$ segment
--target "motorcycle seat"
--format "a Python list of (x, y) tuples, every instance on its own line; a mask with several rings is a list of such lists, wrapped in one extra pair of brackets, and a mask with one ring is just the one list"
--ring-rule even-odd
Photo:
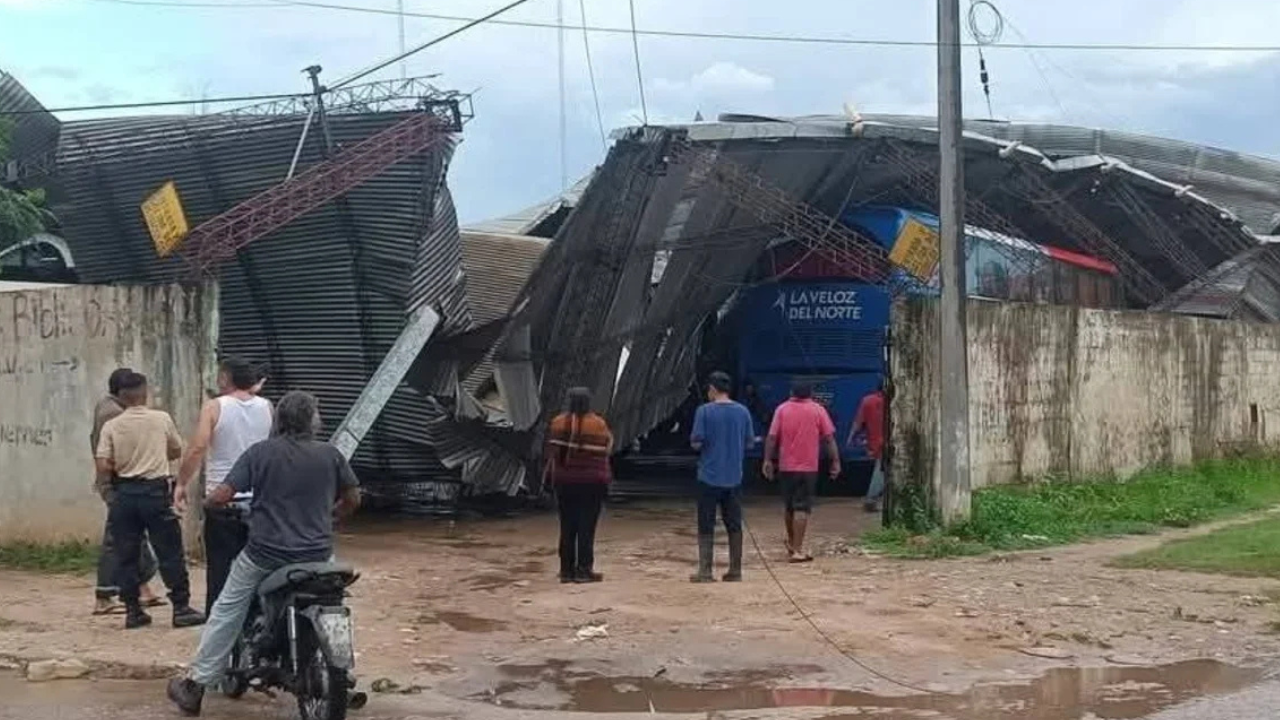
[(264, 579), (258, 588), (258, 593), (263, 596), (267, 596), (296, 584), (308, 581), (321, 576), (342, 576), (348, 585), (356, 575), (356, 569), (349, 564), (336, 562), (312, 562), (286, 565), (274, 571)]

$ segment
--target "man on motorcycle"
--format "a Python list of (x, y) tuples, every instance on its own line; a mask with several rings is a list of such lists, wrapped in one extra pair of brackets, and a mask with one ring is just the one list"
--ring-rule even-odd
[(277, 404), (273, 437), (249, 448), (235, 464), (224, 481), (206, 497), (206, 506), (223, 507), (239, 493), (252, 492), (248, 544), (235, 560), (225, 586), (213, 606), (188, 677), (170, 681), (167, 695), (185, 715), (199, 716), (205, 688), (221, 680), (260, 583), (274, 571), (288, 564), (329, 561), (333, 553), (333, 516), (352, 513), (359, 505), (358, 483), (348, 463), (334, 446), (313, 439), (321, 424), (316, 398), (305, 392), (289, 392)]

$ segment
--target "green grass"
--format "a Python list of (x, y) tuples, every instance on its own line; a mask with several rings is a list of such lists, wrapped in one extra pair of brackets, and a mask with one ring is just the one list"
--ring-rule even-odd
[(96, 567), (98, 555), (98, 546), (87, 542), (75, 541), (53, 544), (17, 543), (0, 545), (0, 567), (22, 570), (55, 573), (83, 573), (91, 571)]
[(1172, 541), (1154, 549), (1119, 558), (1111, 563), (1115, 567), (1182, 570), (1255, 577), (1280, 578), (1280, 519), (1274, 518), (1222, 529), (1199, 537)]
[(982, 489), (974, 494), (970, 521), (944, 532), (936, 531), (920, 535), (892, 528), (868, 534), (862, 541), (869, 549), (898, 557), (943, 557), (1061, 545), (1097, 537), (1150, 533), (1166, 527), (1186, 527), (1280, 504), (1280, 459), (1240, 459), (1209, 462), (1190, 468), (1149, 470), (1124, 481), (1107, 480), (1074, 482), (1047, 481)]

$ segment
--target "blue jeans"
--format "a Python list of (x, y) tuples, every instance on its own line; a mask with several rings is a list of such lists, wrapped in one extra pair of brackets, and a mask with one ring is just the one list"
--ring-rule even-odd
[(882, 460), (876, 459), (869, 487), (865, 499), (867, 503), (878, 502), (882, 497), (885, 490), (885, 477)]
[(741, 485), (722, 487), (698, 482), (699, 492), (697, 502), (698, 534), (702, 536), (715, 534), (717, 509), (718, 508), (727, 533), (732, 534), (742, 533)]
[(233, 561), (226, 582), (214, 603), (203, 630), (196, 656), (192, 663), (190, 678), (201, 685), (209, 686), (220, 680), (226, 671), (231, 654), (241, 633), (259, 585), (272, 572), (257, 565), (242, 551)]

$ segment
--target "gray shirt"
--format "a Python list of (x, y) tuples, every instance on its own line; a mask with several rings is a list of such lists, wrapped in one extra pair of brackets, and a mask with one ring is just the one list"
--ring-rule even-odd
[(333, 553), (333, 516), (336, 501), (344, 489), (358, 486), (358, 482), (348, 463), (336, 448), (326, 443), (282, 437), (273, 437), (250, 447), (235, 463), (225, 480), (236, 492), (253, 492), (246, 551), (250, 560), (264, 569), (273, 570), (287, 564), (326, 561)]
[[(93, 410), (92, 426), (90, 438), (92, 456), (96, 457), (102, 429), (106, 423), (123, 413), (124, 408), (116, 397), (109, 395), (99, 401)], [(99, 477), (95, 471), (93, 485), (95, 492), (105, 497), (105, 493), (109, 490), (109, 485), (104, 484), (109, 478)]]

